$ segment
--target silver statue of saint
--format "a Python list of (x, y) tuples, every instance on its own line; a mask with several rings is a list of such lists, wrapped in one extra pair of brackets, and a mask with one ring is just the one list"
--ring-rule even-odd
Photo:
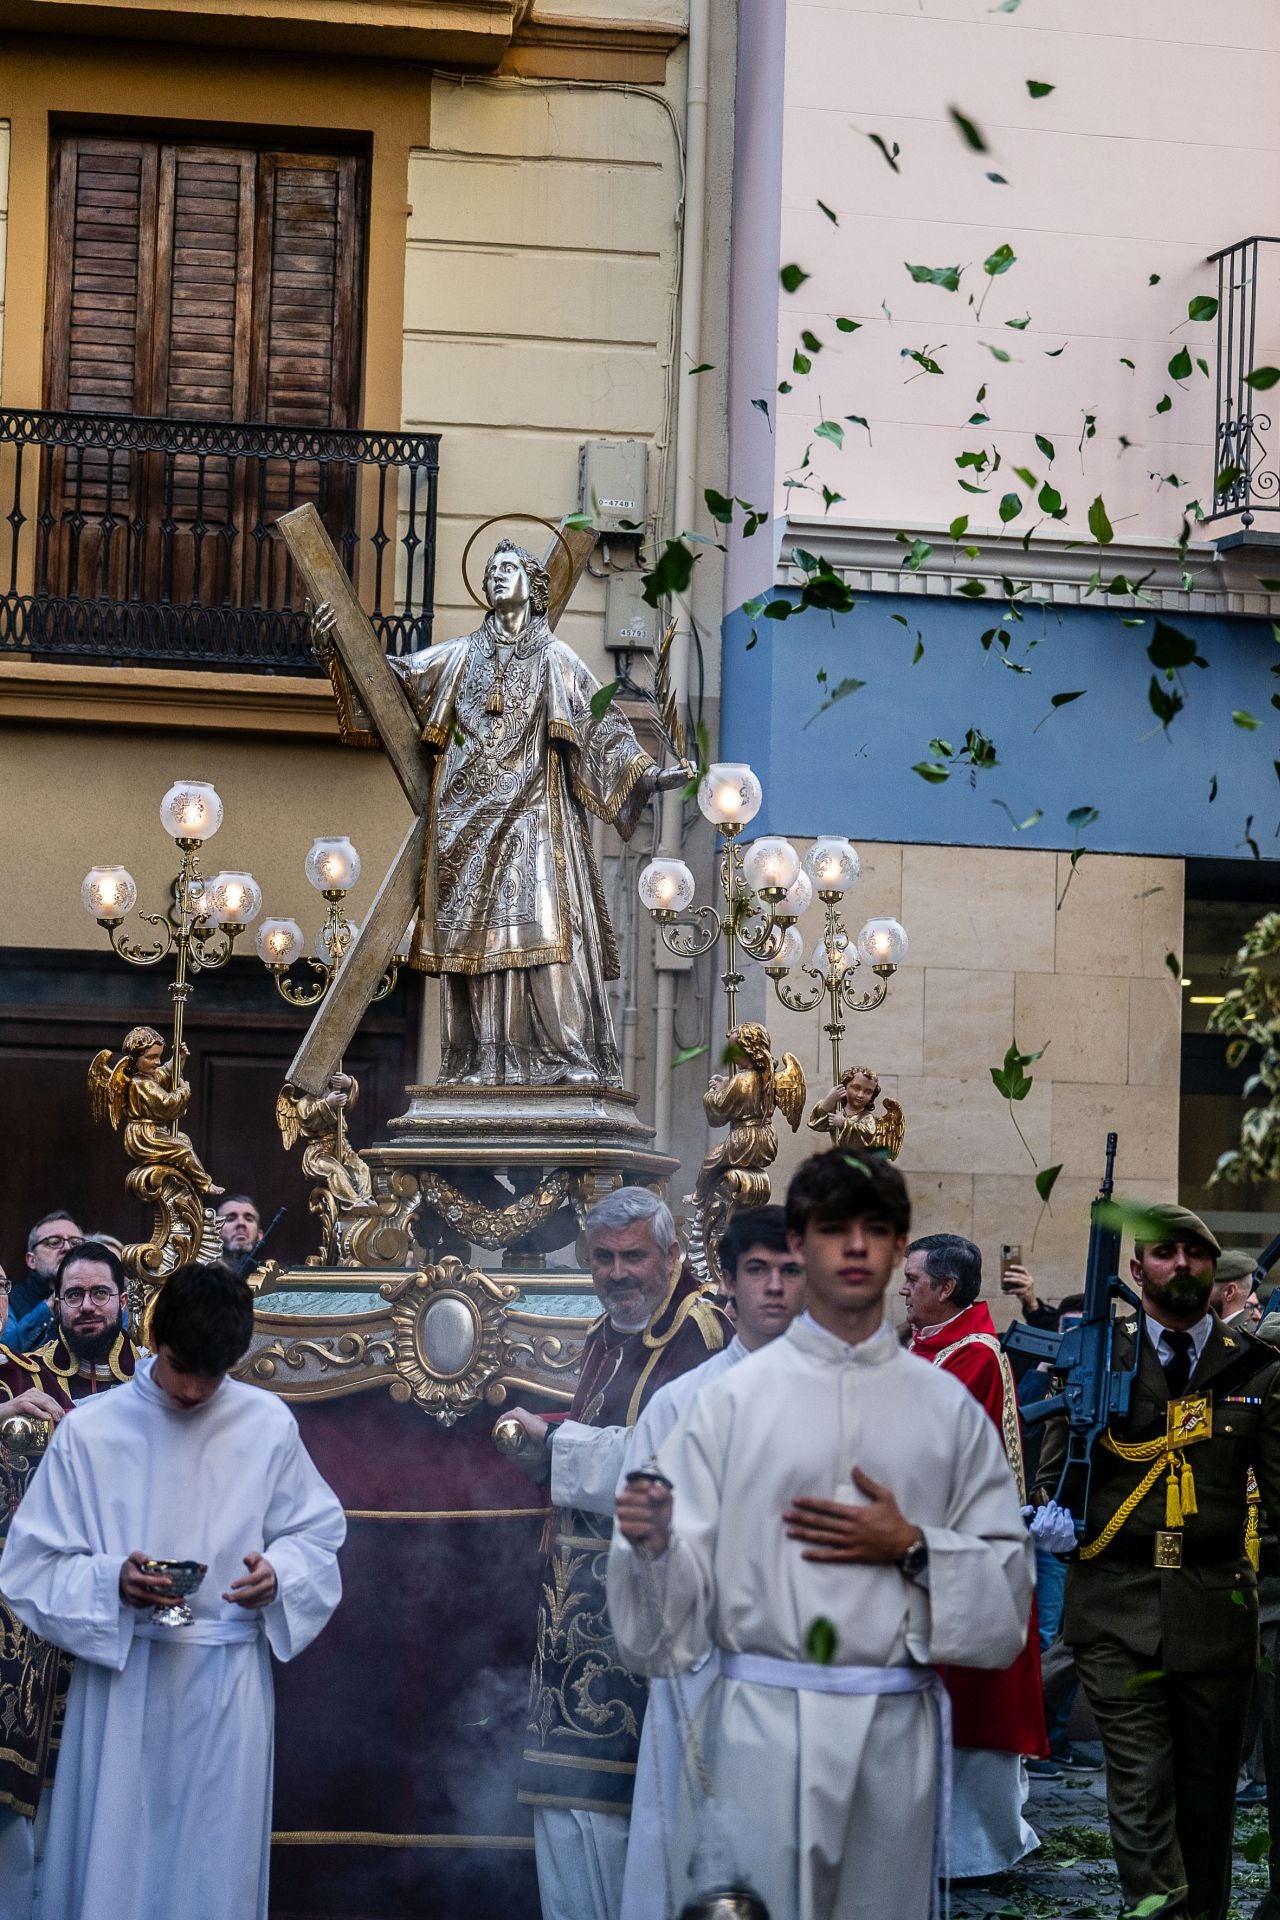
[[(650, 796), (688, 780), (688, 767), (657, 768), (615, 703), (591, 710), (601, 686), (576, 654), (547, 626), (548, 574), (530, 552), (507, 540), (496, 546), (484, 570), (487, 616), (476, 632), (391, 660), (412, 701), (425, 747), (435, 758), (412, 963), (442, 979), (442, 1083), (472, 1085), (621, 1085), (620, 1063), (605, 986), (620, 973), (617, 948), (593, 854), (588, 813), (595, 813), (629, 839)], [(322, 606), (312, 622), (322, 647), (334, 616)]]

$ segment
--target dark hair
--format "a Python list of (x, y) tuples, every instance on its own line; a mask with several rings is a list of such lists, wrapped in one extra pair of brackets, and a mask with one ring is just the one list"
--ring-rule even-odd
[(60, 1220), (68, 1220), (74, 1222), (75, 1214), (68, 1208), (57, 1208), (44, 1216), (33, 1225), (29, 1232), (27, 1242), (27, 1252), (32, 1251), (41, 1229), (45, 1226)]
[(950, 1278), (955, 1284), (951, 1298), (957, 1309), (965, 1308), (978, 1300), (981, 1290), (981, 1253), (976, 1244), (962, 1236), (940, 1233), (925, 1236), (913, 1242), (907, 1252), (923, 1254), (926, 1274), (934, 1284)]
[(151, 1330), (156, 1346), (166, 1346), (178, 1371), (208, 1378), (226, 1373), (248, 1351), (253, 1331), (253, 1301), (249, 1286), (221, 1261), (208, 1264), (193, 1263), (179, 1268), (162, 1284), (151, 1315)]
[(753, 1245), (760, 1245), (772, 1252), (788, 1252), (787, 1223), (785, 1210), (781, 1206), (771, 1205), (746, 1209), (735, 1213), (718, 1242), (718, 1250), (721, 1267), (727, 1279), (735, 1278), (739, 1260)]
[(62, 1255), (55, 1273), (53, 1288), (55, 1295), (60, 1295), (65, 1275), (71, 1266), (79, 1262), (90, 1262), (108, 1267), (114, 1284), (121, 1293), (125, 1291), (127, 1280), (124, 1267), (114, 1250), (99, 1241), (85, 1240), (69, 1249)]
[(896, 1234), (906, 1234), (910, 1228), (910, 1200), (902, 1175), (887, 1157), (871, 1152), (863, 1154), (837, 1148), (809, 1159), (798, 1168), (788, 1187), (785, 1214), (788, 1229), (802, 1235), (809, 1225), (839, 1225), (859, 1217), (885, 1221)]
[(259, 1211), (257, 1202), (252, 1196), (242, 1193), (225, 1195), (218, 1203), (218, 1210), (219, 1216), (223, 1207), (234, 1204), (246, 1204), (254, 1208), (255, 1212)]
[(1069, 1313), (1082, 1313), (1085, 1305), (1085, 1296), (1082, 1292), (1066, 1296), (1057, 1304), (1056, 1311), (1059, 1317)]

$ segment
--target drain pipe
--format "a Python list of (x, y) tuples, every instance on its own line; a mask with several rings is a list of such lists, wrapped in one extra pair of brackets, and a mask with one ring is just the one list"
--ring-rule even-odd
[[(671, 533), (674, 538), (693, 526), (697, 506), (699, 382), (686, 376), (684, 369), (702, 364), (701, 347), (707, 177), (710, 0), (689, 0), (685, 141), (685, 184), (681, 248), (681, 289), (677, 369), (676, 472)], [(655, 1034), (654, 1117), (657, 1150), (669, 1152), (672, 1135), (673, 1069), (677, 972), (662, 964), (668, 957), (655, 938), (658, 972)], [(676, 605), (677, 627), (670, 654), (671, 683), (678, 705), (688, 706), (690, 630), (687, 608)], [(683, 803), (678, 790), (662, 796), (659, 852), (678, 857), (680, 853)]]

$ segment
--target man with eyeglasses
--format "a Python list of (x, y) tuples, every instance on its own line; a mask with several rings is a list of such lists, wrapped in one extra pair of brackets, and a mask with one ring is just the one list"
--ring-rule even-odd
[[(21, 1353), (0, 1345), (0, 1421), (19, 1413), (56, 1425), (78, 1401), (131, 1379), (138, 1351), (122, 1329), (126, 1276), (118, 1257), (105, 1245), (84, 1240), (66, 1214), (58, 1214), (34, 1228), (27, 1262), (47, 1252), (35, 1242), (50, 1236), (68, 1241), (51, 1273), (55, 1335), (34, 1352)], [(50, 1784), (72, 1662), (21, 1624), (0, 1599), (0, 1769), (0, 1920), (32, 1920), (37, 1816), (48, 1804), (41, 1790)], [(38, 1458), (15, 1455), (0, 1445), (0, 1548)]]
[(12, 1316), (19, 1322), (50, 1300), (57, 1271), (66, 1251), (85, 1240), (83, 1232), (66, 1209), (59, 1209), (45, 1215), (29, 1230), (26, 1253), (26, 1273), (13, 1284), (10, 1305)]

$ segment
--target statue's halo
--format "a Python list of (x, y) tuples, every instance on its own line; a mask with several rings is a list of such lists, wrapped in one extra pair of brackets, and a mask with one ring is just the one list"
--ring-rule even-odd
[(469, 538), (462, 557), (461, 567), (465, 588), (475, 604), (487, 608), (488, 602), (473, 589), (467, 570), (467, 563), (476, 540), (491, 527), (515, 521), (538, 524), (550, 532), (558, 545), (554, 558), (546, 563), (549, 576), (549, 606), (554, 607), (562, 599), (573, 576), (574, 565), (573, 556), (559, 528), (541, 516), (519, 512), (509, 512), (494, 516), (478, 525)]

